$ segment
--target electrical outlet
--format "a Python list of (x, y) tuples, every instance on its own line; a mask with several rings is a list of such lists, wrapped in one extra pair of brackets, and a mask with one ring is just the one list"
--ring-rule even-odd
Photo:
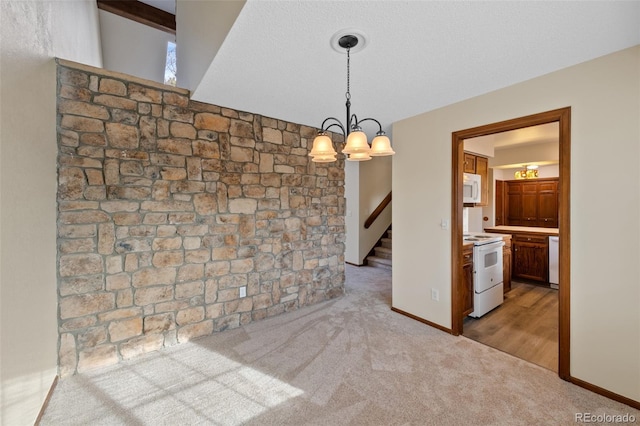
[(433, 289), (432, 287), (431, 292), (431, 296), (432, 300), (437, 301), (439, 301), (439, 291), (437, 289)]
[(239, 297), (242, 298), (246, 297), (247, 295), (247, 287), (245, 286), (243, 286), (239, 288)]

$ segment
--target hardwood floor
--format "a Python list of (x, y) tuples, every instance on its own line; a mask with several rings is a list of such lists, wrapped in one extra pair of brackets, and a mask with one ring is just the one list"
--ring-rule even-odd
[(531, 284), (512, 282), (512, 290), (505, 295), (505, 299), (502, 305), (478, 319), (466, 317), (463, 324), (463, 335), (474, 340), (556, 372), (558, 371), (558, 295), (557, 290)]

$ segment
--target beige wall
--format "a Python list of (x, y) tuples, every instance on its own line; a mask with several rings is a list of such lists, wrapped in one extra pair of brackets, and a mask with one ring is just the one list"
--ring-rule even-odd
[[(451, 135), (454, 131), (568, 106), (572, 107), (571, 126), (571, 370), (572, 376), (632, 399), (640, 400), (640, 272), (637, 265), (640, 254), (640, 173), (637, 166), (640, 154), (640, 46), (619, 52), (396, 123), (393, 131), (396, 154), (393, 166), (394, 257), (393, 280), (393, 306), (445, 327), (451, 327), (451, 231), (440, 229), (440, 219), (451, 217)], [(415, 181), (423, 184), (426, 197), (415, 197)], [(432, 301), (430, 296), (432, 287), (440, 291), (440, 302)]]
[(387, 206), (369, 229), (364, 229), (364, 223), (370, 215), (391, 190), (392, 157), (387, 155), (382, 157), (373, 157), (371, 161), (361, 162), (352, 162), (346, 161), (345, 172), (346, 170), (345, 191), (347, 202), (347, 213), (346, 222), (347, 228), (345, 260), (353, 264), (362, 265), (369, 252), (375, 245), (391, 224), (392, 216), (392, 205)]
[(52, 2), (22, 1), (1, 1), (0, 124), (0, 242), (0, 303), (1, 413), (0, 424), (33, 424), (57, 371), (56, 220), (56, 178), (55, 65), (53, 57), (61, 56), (96, 65), (101, 64), (96, 1)]
[(385, 156), (381, 157), (373, 157), (373, 159), (364, 163), (361, 168), (360, 189), (360, 198), (361, 212), (360, 222), (361, 230), (359, 256), (363, 261), (370, 251), (377, 243), (391, 224), (392, 220), (392, 204), (388, 205), (368, 229), (364, 229), (364, 223), (371, 214), (384, 199), (391, 190), (392, 181), (391, 183), (392, 164), (393, 160), (391, 156)]
[(246, 0), (223, 1), (219, 0), (198, 1), (186, 0), (176, 0), (176, 26), (177, 44), (181, 47), (176, 49), (178, 74), (177, 78), (177, 86), (191, 90), (193, 99), (198, 99), (197, 89), (203, 82), (203, 77), (242, 10)]
[[(103, 57), (103, 65), (105, 69), (125, 73), (164, 84), (164, 78), (167, 53), (167, 45), (169, 41), (175, 42), (176, 36), (100, 9), (99, 14), (101, 44)], [(135, 43), (130, 42), (135, 39)]]

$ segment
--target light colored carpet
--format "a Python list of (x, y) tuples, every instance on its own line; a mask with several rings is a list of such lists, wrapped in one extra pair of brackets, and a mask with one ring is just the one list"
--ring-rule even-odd
[(463, 337), (455, 337), (391, 311), (391, 272), (383, 269), (347, 266), (346, 295), (341, 298), (176, 346), (88, 374), (77, 375), (59, 382), (42, 420), (41, 425), (175, 425), (179, 424), (240, 425), (574, 425), (575, 413), (621, 415), (629, 413), (640, 419), (639, 411), (562, 381), (554, 373)]

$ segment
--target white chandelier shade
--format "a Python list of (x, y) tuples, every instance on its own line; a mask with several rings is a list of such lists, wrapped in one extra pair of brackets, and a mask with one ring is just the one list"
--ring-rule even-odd
[(359, 152), (351, 154), (350, 154), (347, 159), (349, 161), (364, 161), (371, 160), (372, 158), (368, 152)]
[(312, 157), (312, 162), (331, 162), (336, 161), (337, 152), (335, 150), (331, 138), (327, 134), (323, 132), (317, 136), (314, 140), (312, 150), (308, 155)]
[(332, 155), (324, 154), (322, 155), (318, 155), (312, 158), (313, 163), (314, 162), (323, 163), (333, 162), (337, 160), (336, 155)]
[(331, 138), (325, 133), (321, 133), (314, 140), (312, 149), (309, 155), (313, 157), (318, 156), (324, 156), (331, 155), (336, 156), (337, 154), (333, 146)]
[(371, 149), (368, 144), (366, 135), (362, 130), (355, 129), (347, 136), (347, 141), (342, 153), (347, 154), (365, 153), (369, 153)]
[(394, 155), (395, 153), (391, 147), (390, 143), (390, 139), (384, 134), (378, 134), (372, 141), (370, 155), (373, 156), (383, 156)]

